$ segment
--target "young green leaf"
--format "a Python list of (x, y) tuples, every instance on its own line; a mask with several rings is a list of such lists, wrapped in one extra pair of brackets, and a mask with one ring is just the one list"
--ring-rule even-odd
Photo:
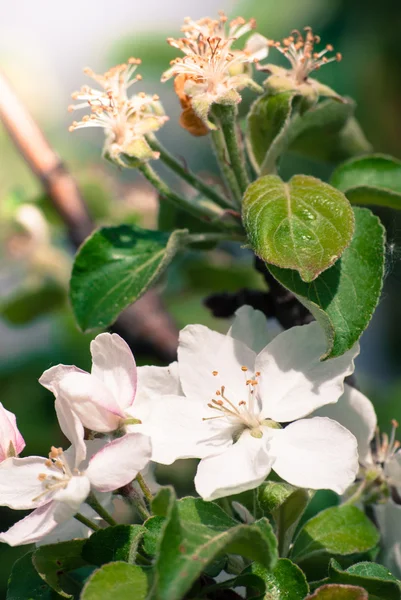
[(246, 144), (250, 160), (256, 172), (260, 172), (261, 166), (265, 160), (267, 154), (273, 145), (278, 143), (278, 138), (283, 137), (290, 118), (291, 112), (292, 100), (294, 96), (293, 92), (286, 92), (274, 95), (266, 94), (258, 98), (252, 105), (247, 118), (247, 125)]
[(311, 282), (322, 272), (329, 268), (339, 257), (351, 241), (354, 229), (354, 216), (349, 202), (341, 192), (313, 177), (302, 175), (295, 175), (288, 183), (284, 183), (278, 176), (268, 175), (257, 180), (248, 187), (243, 199), (243, 221), (252, 247), (256, 254), (266, 262), (287, 269), (297, 269), (303, 281)]
[(105, 227), (98, 230), (86, 240), (77, 253), (73, 267), (70, 288), (70, 297), (74, 313), (79, 326), (84, 331), (98, 327), (106, 327), (113, 323), (121, 312), (129, 305), (137, 300), (154, 282), (166, 268), (178, 250), (187, 231), (176, 231), (170, 234), (162, 232), (146, 230), (133, 225), (123, 225), (116, 227)]
[(338, 562), (332, 559), (329, 565), (328, 577), (320, 583), (338, 583), (363, 587), (369, 594), (369, 600), (400, 600), (401, 596), (401, 589), (398, 580), (382, 565), (371, 562), (363, 562), (355, 564), (344, 570)]
[(116, 526), (103, 529), (93, 533), (85, 543), (82, 550), (82, 557), (90, 564), (100, 566), (106, 563), (116, 561), (124, 561), (132, 564), (135, 560), (137, 549), (145, 530), (143, 526), (139, 525), (127, 525), (121, 524)]
[(11, 324), (20, 326), (28, 324), (39, 318), (65, 306), (66, 300), (66, 289), (54, 280), (47, 280), (35, 285), (25, 286), (9, 297), (7, 297), (0, 303), (0, 316)]
[(237, 554), (260, 563), (268, 569), (273, 567), (277, 559), (276, 538), (267, 520), (262, 520), (252, 525), (237, 525), (230, 527), (232, 520), (215, 504), (189, 499), (177, 502), (171, 490), (169, 510), (162, 533), (155, 566), (157, 577), (154, 589), (158, 600), (176, 600), (184, 596), (204, 570), (218, 557), (227, 553)]
[(368, 600), (368, 594), (364, 588), (340, 584), (338, 585), (324, 585), (317, 590), (311, 595), (304, 600)]
[(121, 600), (135, 599), (136, 600), (143, 600), (147, 599), (150, 588), (150, 570), (146, 571), (137, 565), (131, 565), (124, 562), (112, 562), (102, 566), (100, 569), (96, 570), (86, 583), (80, 596), (80, 600)]
[(329, 561), (330, 557), (341, 557), (342, 563), (346, 562), (350, 563), (347, 559), (355, 562), (354, 558), (366, 554), (377, 546), (380, 537), (377, 529), (361, 510), (352, 505), (344, 505), (328, 508), (307, 522), (298, 534), (291, 552), (291, 559), (301, 566), (306, 571), (324, 572)]
[(272, 516), (276, 524), (276, 533), (278, 541), (278, 547), (280, 556), (286, 556), (288, 551), (296, 528), (311, 498), (311, 494), (308, 490), (294, 487), (288, 484), (269, 481), (258, 488), (258, 498), (260, 506)]
[(55, 592), (39, 575), (32, 562), (32, 558), (33, 552), (29, 552), (16, 561), (12, 569), (8, 584), (6, 600), (61, 600), (62, 596)]
[(293, 563), (288, 559), (280, 558), (273, 570), (269, 571), (255, 562), (251, 567), (251, 572), (259, 576), (265, 583), (266, 587), (266, 600), (303, 600), (309, 592), (309, 587), (304, 574), (298, 566)]
[(344, 192), (352, 204), (385, 206), (400, 210), (401, 208), (401, 161), (389, 156), (377, 154), (378, 155), (365, 156), (351, 160), (338, 167), (332, 176), (331, 184)]
[(80, 588), (80, 584), (73, 578), (69, 576), (70, 572), (88, 564), (82, 557), (82, 550), (85, 540), (73, 540), (70, 541), (47, 545), (40, 546), (33, 554), (32, 561), (34, 566), (42, 579), (53, 589), (64, 598), (71, 598), (79, 592)]
[(385, 253), (385, 231), (379, 219), (367, 209), (354, 208), (355, 220), (355, 232), (350, 245), (339, 260), (328, 270), (323, 273), (311, 284), (303, 282), (297, 272), (269, 266), (269, 270), (279, 282), (294, 293), (297, 297), (312, 313), (321, 324), (327, 336), (327, 350), (323, 358), (331, 358), (342, 355), (354, 345), (368, 325), (379, 300), (383, 284)]

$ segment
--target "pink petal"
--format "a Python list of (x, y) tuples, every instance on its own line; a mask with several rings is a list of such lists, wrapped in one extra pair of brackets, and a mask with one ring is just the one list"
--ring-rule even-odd
[(4, 408), (0, 402), (0, 462), (4, 460), (10, 456), (10, 446), (12, 447), (11, 450), (16, 455), (20, 454), (25, 446), (25, 442), (17, 427), (15, 415)]
[(117, 403), (122, 411), (133, 403), (136, 394), (137, 378), (137, 373), (135, 359), (128, 345), (118, 334), (102, 333), (95, 338), (91, 343), (92, 364), (92, 375), (101, 381), (103, 381), (112, 392)]
[(60, 364), (46, 370), (39, 379), (39, 383), (44, 387), (50, 391), (56, 396), (58, 395), (59, 391), (59, 385), (61, 380), (67, 375), (71, 373), (84, 373), (86, 372), (72, 365), (64, 365)]
[(79, 418), (72, 410), (69, 404), (61, 398), (57, 397), (55, 403), (55, 409), (61, 430), (74, 447), (75, 451), (75, 466), (78, 466), (86, 457), (86, 446), (84, 440), (84, 427)]
[(7, 531), (0, 534), (0, 542), (6, 543), (10, 546), (15, 546), (34, 543), (39, 541), (45, 536), (49, 534), (58, 524), (54, 518), (55, 503), (51, 502), (35, 510), (26, 517), (15, 524)]
[(41, 495), (44, 489), (39, 477), (42, 473), (54, 475), (54, 471), (50, 471), (46, 465), (46, 459), (42, 457), (33, 456), (24, 458), (9, 458), (0, 464), (0, 505), (9, 507), (16, 510), (23, 510), (35, 508), (49, 502), (49, 496)]
[(89, 463), (86, 475), (90, 480), (92, 487), (101, 492), (113, 491), (131, 482), (136, 476), (148, 463), (151, 457), (151, 442), (148, 436), (138, 433), (130, 433), (111, 442), (93, 456)]

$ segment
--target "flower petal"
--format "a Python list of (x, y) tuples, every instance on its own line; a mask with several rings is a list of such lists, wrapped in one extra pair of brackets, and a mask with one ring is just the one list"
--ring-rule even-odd
[(57, 526), (57, 522), (54, 518), (54, 513), (55, 507), (53, 502), (50, 502), (35, 510), (27, 516), (16, 523), (7, 531), (0, 534), (0, 542), (6, 543), (10, 546), (15, 546), (34, 543), (40, 541), (43, 537), (47, 535)]
[(355, 479), (358, 468), (357, 442), (355, 437), (339, 423), (327, 418), (316, 417), (298, 421), (281, 430), (276, 430), (271, 442), (271, 453), (276, 457), (272, 468), (281, 478), (298, 487), (317, 489), (330, 489), (341, 495)]
[(344, 385), (344, 393), (335, 404), (327, 405), (314, 412), (312, 416), (328, 417), (338, 422), (350, 431), (357, 438), (358, 446), (359, 462), (364, 465), (368, 465), (372, 464), (372, 459), (370, 447), (370, 443), (374, 436), (377, 425), (377, 417), (373, 406), (369, 399), (356, 389), (346, 384)]
[(54, 500), (57, 504), (55, 515), (55, 519), (60, 523), (68, 519), (76, 513), (83, 502), (85, 501), (89, 494), (90, 490), (90, 482), (87, 476), (78, 475), (72, 477), (65, 488), (58, 491), (54, 496)]
[(10, 451), (17, 455), (22, 451), (25, 446), (25, 442), (17, 427), (15, 415), (4, 408), (0, 402), (0, 463), (10, 456)]
[(66, 365), (60, 364), (46, 370), (39, 379), (39, 383), (44, 387), (50, 391), (57, 397), (59, 390), (59, 384), (62, 379), (67, 375), (73, 373), (86, 373), (86, 372), (72, 365)]
[(315, 322), (308, 325), (292, 328), (278, 335), (258, 356), (256, 360), (256, 370), (261, 372), (258, 391), (263, 404), (263, 416), (279, 422), (289, 422), (306, 416), (321, 406), (336, 402), (343, 392), (344, 386), (344, 378), (352, 373), (354, 369), (354, 359), (359, 352), (359, 345), (355, 344), (353, 348), (340, 357), (324, 361), (319, 360), (325, 350), (326, 345), (323, 331), (319, 324)]
[(72, 373), (62, 379), (59, 385), (59, 392), (64, 402), (68, 403), (73, 411), (79, 418), (84, 426), (92, 430), (99, 432), (107, 432), (112, 431), (119, 427), (120, 422), (124, 415), (109, 389), (103, 382), (90, 374)]
[(252, 307), (246, 305), (239, 308), (235, 313), (235, 317), (227, 335), (236, 339), (242, 342), (256, 353), (259, 353), (270, 341), (267, 324), (267, 320), (265, 316), (261, 311), (253, 309)]
[(136, 476), (147, 464), (151, 457), (151, 442), (149, 437), (140, 433), (130, 433), (109, 443), (91, 458), (86, 474), (94, 488), (102, 492), (113, 491), (131, 482)]
[(190, 325), (180, 332), (178, 352), (178, 361), (181, 384), (186, 397), (199, 401), (205, 408), (221, 387), (225, 386), (228, 397), (232, 400), (237, 402), (243, 399), (244, 395), (248, 393), (245, 383), (247, 376), (241, 369), (242, 365), (246, 367), (253, 373), (256, 354), (242, 342), (230, 336), (225, 336), (200, 325)]
[(45, 504), (49, 502), (49, 494), (38, 499), (43, 491), (43, 486), (39, 478), (41, 474), (46, 473), (55, 474), (46, 467), (46, 459), (42, 457), (32, 456), (24, 458), (9, 458), (0, 464), (0, 505), (9, 507), (15, 510), (19, 510), (32, 509)]
[(189, 398), (181, 396), (168, 396), (152, 403), (152, 411), (143, 425), (142, 431), (151, 437), (152, 443), (152, 460), (162, 464), (172, 464), (176, 459), (191, 458), (202, 458), (220, 451), (232, 444), (229, 427), (226, 431), (215, 430), (210, 426), (211, 422), (202, 419), (209, 414), (207, 407)]
[(132, 414), (132, 416), (140, 419), (144, 422), (153, 410), (153, 401), (165, 396), (174, 395), (183, 395), (179, 378), (178, 367), (178, 363), (174, 362), (167, 367), (147, 366), (138, 367), (137, 372), (138, 377), (137, 392), (135, 402), (126, 412), (126, 415)]
[(78, 466), (86, 457), (86, 447), (84, 439), (84, 427), (79, 418), (73, 411), (70, 405), (60, 397), (56, 397), (55, 404), (55, 410), (61, 430), (74, 447), (75, 451), (75, 466)]
[(90, 346), (93, 364), (91, 372), (93, 376), (102, 381), (106, 384), (107, 388), (111, 390), (117, 403), (122, 411), (133, 403), (136, 394), (137, 378), (137, 371), (134, 357), (128, 345), (118, 334), (103, 333), (95, 337)]
[(388, 483), (392, 486), (396, 487), (399, 495), (401, 491), (401, 450), (399, 450), (392, 456), (386, 461), (384, 469), (385, 470), (385, 474), (388, 479)]
[(384, 504), (376, 504), (374, 507), (374, 512), (381, 534), (381, 544), (383, 551), (382, 562), (396, 577), (401, 578), (401, 505), (397, 505), (390, 499)]
[(201, 460), (199, 464), (195, 480), (195, 487), (200, 496), (205, 500), (211, 500), (255, 488), (262, 483), (269, 473), (274, 460), (269, 451), (269, 442), (266, 434), (261, 438), (256, 438), (252, 436), (249, 430), (245, 430), (237, 442), (221, 453)]

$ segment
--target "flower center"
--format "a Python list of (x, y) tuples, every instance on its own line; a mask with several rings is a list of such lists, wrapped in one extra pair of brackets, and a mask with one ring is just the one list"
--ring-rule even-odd
[(72, 472), (61, 448), (52, 447), (45, 464), (52, 473), (39, 473), (38, 478), (44, 488), (43, 492), (33, 499), (33, 501), (37, 501), (42, 497), (53, 492), (66, 488), (71, 479), (75, 475), (79, 475), (79, 471), (76, 469)]
[(384, 433), (380, 434), (379, 427), (376, 430), (374, 445), (374, 449), (372, 452), (373, 461), (378, 470), (382, 471), (388, 463), (394, 456), (400, 447), (400, 442), (395, 439), (397, 427), (399, 426), (397, 420), (392, 420), (392, 426), (390, 434)]

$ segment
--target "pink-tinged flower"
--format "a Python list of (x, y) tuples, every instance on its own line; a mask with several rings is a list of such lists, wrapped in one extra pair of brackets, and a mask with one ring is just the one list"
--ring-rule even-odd
[(147, 464), (151, 455), (150, 439), (143, 434), (132, 433), (106, 444), (102, 439), (85, 442), (88, 456), (84, 461), (78, 459), (73, 445), (65, 452), (60, 448), (52, 447), (49, 458), (34, 456), (23, 458), (9, 458), (0, 465), (0, 504), (17, 510), (35, 509), (29, 515), (14, 525), (6, 532), (0, 534), (0, 541), (13, 546), (38, 542), (80, 511), (90, 492), (111, 492), (131, 482)]
[(205, 499), (210, 500), (257, 487), (273, 469), (280, 477), (296, 486), (317, 489), (331, 489), (341, 494), (354, 480), (358, 467), (356, 439), (348, 430), (332, 419), (319, 417), (305, 419), (319, 407), (336, 402), (343, 392), (344, 380), (354, 369), (353, 361), (359, 350), (357, 345), (340, 357), (322, 362), (320, 358), (325, 350), (325, 336), (317, 323), (291, 329), (280, 334), (268, 343), (265, 315), (246, 306), (238, 311), (232, 327), (226, 336), (199, 325), (187, 326), (180, 334), (178, 357), (179, 378), (183, 392), (179, 395), (166, 395), (153, 402), (153, 409), (148, 424), (148, 432), (152, 437), (153, 461), (168, 464), (179, 458), (201, 457), (195, 481), (196, 490)]
[(25, 446), (25, 441), (18, 429), (16, 422), (16, 418), (14, 414), (4, 408), (4, 407), (0, 402), (0, 463), (8, 458), (17, 456), (21, 453)]
[(91, 343), (92, 369), (90, 374), (74, 366), (58, 365), (45, 371), (39, 380), (42, 385), (54, 393), (56, 400), (55, 405), (61, 427), (66, 435), (82, 448), (84, 427), (100, 433), (106, 433), (125, 428), (126, 431), (141, 431), (145, 434), (147, 417), (152, 408), (151, 399), (156, 395), (180, 392), (176, 363), (164, 368), (147, 366), (137, 368), (132, 352), (124, 340), (117, 334), (101, 333)]

